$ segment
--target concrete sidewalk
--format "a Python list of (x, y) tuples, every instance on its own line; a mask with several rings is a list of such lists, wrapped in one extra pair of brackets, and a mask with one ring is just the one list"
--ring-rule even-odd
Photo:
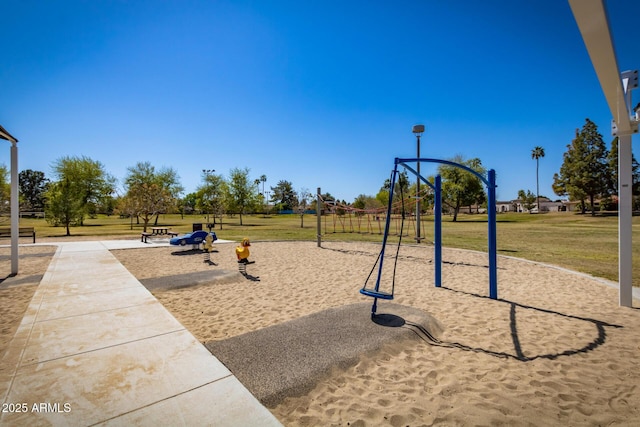
[(139, 281), (128, 272), (108, 250), (117, 248), (154, 246), (138, 242), (91, 241), (60, 244), (2, 361), (5, 370), (0, 382), (3, 411), (0, 415), (0, 425), (14, 426), (25, 425), (88, 426), (93, 425), (250, 426), (279, 426), (277, 419), (238, 381), (236, 377), (170, 314)]

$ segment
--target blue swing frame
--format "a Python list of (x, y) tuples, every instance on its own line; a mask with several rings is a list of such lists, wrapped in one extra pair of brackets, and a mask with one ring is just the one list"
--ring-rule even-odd
[(408, 164), (421, 162), (442, 164), (460, 168), (476, 176), (486, 185), (488, 193), (488, 245), (489, 267), (489, 299), (497, 299), (497, 246), (496, 207), (496, 189), (495, 170), (490, 169), (486, 177), (467, 166), (446, 160), (426, 158), (395, 158), (391, 184), (381, 252), (379, 256), (378, 274), (374, 290), (364, 288), (360, 289), (360, 293), (374, 298), (372, 309), (372, 318), (376, 313), (378, 299), (393, 300), (393, 294), (380, 291), (380, 283), (384, 259), (384, 254), (390, 226), (390, 221), (395, 184), (398, 171), (398, 165), (401, 165), (419, 178), (423, 182), (433, 189), (435, 193), (434, 210), (434, 275), (435, 287), (442, 287), (442, 225), (441, 178), (438, 174), (435, 178), (435, 185), (431, 183)]

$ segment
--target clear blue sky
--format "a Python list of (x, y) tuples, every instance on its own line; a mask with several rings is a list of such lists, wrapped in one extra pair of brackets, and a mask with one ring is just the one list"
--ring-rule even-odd
[[(535, 163), (530, 150), (541, 145), (547, 154), (540, 162), (540, 194), (555, 198), (551, 188), (553, 174), (559, 171), (565, 149), (587, 117), (595, 122), (609, 145), (611, 116), (569, 5), (564, 0), (358, 1), (208, 1), (113, 0), (57, 1), (3, 0), (0, 33), (0, 123), (19, 140), (20, 168), (39, 170), (51, 177), (51, 163), (63, 156), (87, 156), (103, 163), (107, 171), (122, 181), (127, 168), (142, 160), (176, 169), (187, 193), (201, 184), (202, 169), (213, 169), (227, 177), (230, 169), (249, 167), (251, 179), (267, 175), (266, 188), (284, 179), (292, 182), (294, 189), (322, 190), (350, 202), (359, 194), (375, 195), (393, 168), (393, 158), (415, 156), (414, 124), (425, 123), (422, 157), (449, 159), (457, 154), (480, 158), (485, 166), (497, 170), (499, 200), (515, 199), (518, 189), (535, 190)], [(640, 39), (637, 29), (640, 1), (610, 0), (607, 5), (621, 71), (640, 68)], [(0, 149), (0, 162), (9, 165), (9, 148)], [(635, 91), (634, 106), (640, 99), (639, 90)], [(425, 176), (434, 173), (423, 165)]]

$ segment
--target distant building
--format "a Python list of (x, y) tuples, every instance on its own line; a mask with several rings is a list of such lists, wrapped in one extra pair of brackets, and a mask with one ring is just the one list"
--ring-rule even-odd
[(513, 212), (517, 212), (517, 205), (513, 199), (512, 201), (497, 201), (496, 204), (496, 212), (500, 213)]
[[(524, 213), (537, 213), (537, 204), (530, 210), (524, 208), (522, 200), (517, 199), (507, 201), (500, 201), (496, 202), (496, 212), (499, 213), (517, 212)], [(562, 201), (552, 201), (545, 197), (540, 197), (540, 212), (557, 212), (564, 211), (565, 209)]]

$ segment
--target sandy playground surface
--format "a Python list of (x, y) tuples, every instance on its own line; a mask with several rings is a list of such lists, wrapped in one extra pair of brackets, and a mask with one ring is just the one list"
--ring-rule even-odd
[[(309, 394), (287, 398), (270, 410), (286, 425), (393, 425), (638, 425), (640, 421), (640, 309), (618, 307), (618, 291), (587, 277), (533, 263), (499, 257), (499, 301), (488, 299), (487, 255), (459, 250), (444, 250), (443, 288), (433, 288), (432, 247), (403, 247), (398, 261), (394, 302), (426, 311), (440, 322), (445, 332), (432, 340), (416, 339), (390, 345), (375, 354), (364, 355), (358, 363), (346, 369), (329, 372)], [(238, 274), (232, 244), (218, 244), (212, 258), (216, 266), (205, 263), (201, 254), (170, 248), (113, 251), (116, 256), (140, 280), (172, 276), (167, 285), (196, 272), (222, 270), (236, 274), (194, 286), (177, 289), (154, 288), (153, 293), (201, 342), (223, 340), (331, 308), (369, 300), (358, 292), (377, 257), (380, 245), (365, 243), (323, 243), (323, 249), (310, 242), (256, 242), (251, 248), (251, 257), (256, 263), (248, 266), (246, 278)], [(392, 270), (393, 258), (387, 258), (385, 270)], [(384, 312), (384, 302), (380, 302), (379, 312)]]
[[(438, 320), (444, 332), (428, 340), (422, 337), (391, 344), (344, 369), (330, 371), (309, 393), (285, 399), (270, 409), (286, 426), (329, 425), (355, 426), (488, 425), (636, 425), (640, 424), (640, 312), (637, 299), (634, 308), (619, 308), (617, 290), (585, 276), (524, 261), (499, 257), (499, 301), (488, 300), (487, 255), (451, 249), (444, 249), (443, 288), (433, 288), (432, 248), (405, 246), (401, 250), (397, 268), (394, 302), (423, 310)], [(314, 242), (253, 242), (246, 278), (238, 273), (233, 244), (217, 244), (212, 259), (216, 265), (203, 262), (203, 254), (183, 248), (162, 247), (113, 251), (114, 255), (142, 282), (148, 284), (159, 301), (203, 343), (223, 340), (333, 308), (372, 300), (357, 293), (378, 256), (379, 244), (326, 242), (319, 249)], [(21, 275), (0, 282), (0, 356), (16, 328), (55, 249), (54, 247), (21, 248)], [(5, 279), (9, 272), (9, 249), (0, 249), (0, 272)], [(386, 259), (386, 271), (392, 270), (393, 257)], [(381, 301), (378, 312), (387, 312)]]

